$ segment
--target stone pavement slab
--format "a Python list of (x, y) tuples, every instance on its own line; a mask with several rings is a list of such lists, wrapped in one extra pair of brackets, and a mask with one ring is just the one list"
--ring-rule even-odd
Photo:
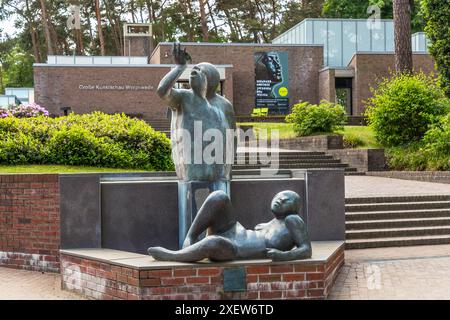
[(61, 290), (61, 278), (59, 274), (20, 270), (0, 267), (0, 300), (77, 300), (84, 299), (80, 296), (67, 292)]
[(396, 179), (380, 177), (364, 176), (345, 176), (345, 194), (346, 198), (373, 197), (383, 197), (406, 196), (435, 195), (450, 195), (450, 184), (446, 184), (436, 183), (417, 181)]
[(409, 300), (413, 299), (424, 300), (436, 299), (443, 300), (450, 300), (450, 245), (442, 245), (438, 246), (422, 246), (398, 248), (387, 248), (356, 250), (346, 250), (346, 262), (330, 294), (329, 299), (346, 300)]

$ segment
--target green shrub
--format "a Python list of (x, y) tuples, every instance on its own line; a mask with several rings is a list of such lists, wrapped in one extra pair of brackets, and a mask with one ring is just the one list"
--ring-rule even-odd
[(122, 114), (110, 115), (97, 112), (91, 114), (81, 115), (70, 114), (69, 116), (54, 119), (42, 116), (34, 118), (21, 119), (10, 117), (0, 119), (0, 133), (4, 138), (0, 144), (0, 164), (52, 164), (98, 166), (114, 168), (125, 168), (164, 171), (173, 169), (170, 140), (163, 134), (155, 131), (143, 121), (129, 118)]
[(0, 163), (10, 164), (14, 165), (18, 164), (41, 163), (44, 159), (44, 153), (43, 146), (35, 139), (31, 136), (25, 134), (21, 132), (18, 132), (14, 134), (2, 134), (2, 138), (0, 141)]
[(445, 115), (450, 109), (450, 101), (445, 97), (445, 93), (439, 86), (434, 78), (421, 74), (414, 75), (406, 74), (401, 74), (388, 79), (384, 79), (379, 85), (377, 89), (372, 89), (374, 96), (368, 100), (366, 116), (368, 116), (369, 124), (373, 129), (377, 140), (382, 144), (386, 146), (398, 146), (420, 141), (431, 125), (437, 122), (440, 116)]
[(450, 114), (441, 118), (440, 122), (434, 125), (425, 135), (425, 136), (421, 142), (408, 145), (410, 146), (392, 148), (387, 150), (387, 156), (389, 165), (392, 169), (401, 170), (450, 170)]
[(436, 70), (438, 71), (440, 78), (442, 87), (446, 90), (447, 94), (450, 98), (450, 21), (449, 17), (450, 13), (449, 1), (435, 0), (423, 0), (420, 2), (422, 11), (423, 18), (426, 23), (425, 31), (430, 42), (429, 52), (433, 57), (436, 64)]
[(295, 133), (300, 136), (306, 136), (321, 133), (332, 133), (338, 130), (342, 130), (346, 120), (345, 115), (345, 111), (343, 107), (337, 104), (330, 103), (326, 101), (322, 101), (319, 105), (312, 105), (307, 102), (301, 102), (293, 106), (292, 113), (286, 117), (286, 122), (293, 124)]

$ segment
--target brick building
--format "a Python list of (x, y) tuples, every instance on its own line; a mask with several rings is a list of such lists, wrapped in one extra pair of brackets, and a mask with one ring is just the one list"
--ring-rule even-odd
[[(279, 88), (280, 95), (283, 89), (290, 107), (300, 100), (316, 103), (323, 99), (344, 104), (349, 115), (360, 116), (364, 114), (365, 107), (364, 101), (371, 96), (370, 89), (381, 78), (389, 75), (394, 66), (393, 41), (391, 21), (383, 20), (380, 29), (376, 31), (362, 31), (364, 20), (320, 20), (308, 19), (274, 40), (272, 44), (228, 43), (181, 43), (193, 57), (192, 64), (206, 61), (215, 64), (221, 73), (221, 93), (233, 102), (236, 114), (240, 116), (249, 116), (257, 104), (261, 89), (257, 87), (258, 79), (256, 58), (258, 54), (286, 56), (284, 62), (274, 61), (286, 69), (283, 75), (284, 87)], [(77, 113), (85, 113), (98, 110), (110, 113), (123, 112), (130, 115), (141, 117), (148, 121), (163, 119), (167, 119), (168, 111), (166, 104), (156, 95), (156, 89), (163, 76), (173, 67), (171, 53), (172, 43), (160, 43), (153, 50), (151, 56), (93, 57), (64, 57), (50, 56), (47, 63), (34, 65), (35, 87), (35, 98), (38, 103), (48, 108), (51, 113), (57, 115), (63, 115), (63, 108), (68, 108)], [(414, 68), (427, 73), (434, 73), (434, 61), (426, 51), (426, 45), (415, 44), (417, 49), (414, 53)], [(334, 34), (328, 29), (334, 26), (342, 32), (337, 42), (337, 35), (323, 38), (323, 34)], [(132, 39), (148, 52), (147, 42), (142, 42), (143, 34)], [(189, 80), (189, 70), (179, 80), (179, 86), (184, 86)], [(283, 113), (289, 113), (288, 107)], [(325, 27), (326, 33), (320, 32)], [(363, 35), (367, 32), (368, 38)]]

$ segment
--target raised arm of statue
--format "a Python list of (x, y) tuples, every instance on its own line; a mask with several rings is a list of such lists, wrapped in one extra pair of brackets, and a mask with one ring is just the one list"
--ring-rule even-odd
[(286, 226), (288, 230), (296, 245), (296, 247), (289, 251), (281, 251), (277, 249), (268, 249), (267, 256), (274, 261), (287, 261), (303, 259), (307, 259), (311, 257), (312, 253), (311, 243), (310, 242), (305, 223), (303, 221), (298, 215), (288, 215), (285, 220)]
[(173, 48), (173, 55), (174, 61), (177, 65), (177, 67), (170, 71), (161, 81), (159, 85), (157, 90), (157, 94), (163, 99), (169, 102), (170, 106), (173, 108), (179, 108), (181, 103), (183, 94), (183, 90), (178, 90), (173, 88), (173, 87), (178, 79), (187, 68), (187, 62), (191, 60), (190, 55), (186, 51), (186, 49), (182, 50), (179, 44), (174, 43)]

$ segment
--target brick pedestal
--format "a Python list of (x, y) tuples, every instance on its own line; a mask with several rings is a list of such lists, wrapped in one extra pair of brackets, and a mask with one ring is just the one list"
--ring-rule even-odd
[[(94, 299), (160, 300), (164, 299), (189, 300), (250, 299), (321, 299), (326, 298), (344, 262), (344, 249), (343, 242), (314, 242), (313, 247), (313, 258), (308, 260), (277, 263), (266, 260), (241, 261), (221, 264), (209, 263), (188, 264), (155, 262), (151, 257), (142, 255), (107, 249), (61, 250), (61, 259), (62, 285), (64, 289), (76, 292)], [(231, 269), (238, 269), (244, 272), (245, 286), (241, 291), (227, 291), (224, 287), (224, 272)]]

